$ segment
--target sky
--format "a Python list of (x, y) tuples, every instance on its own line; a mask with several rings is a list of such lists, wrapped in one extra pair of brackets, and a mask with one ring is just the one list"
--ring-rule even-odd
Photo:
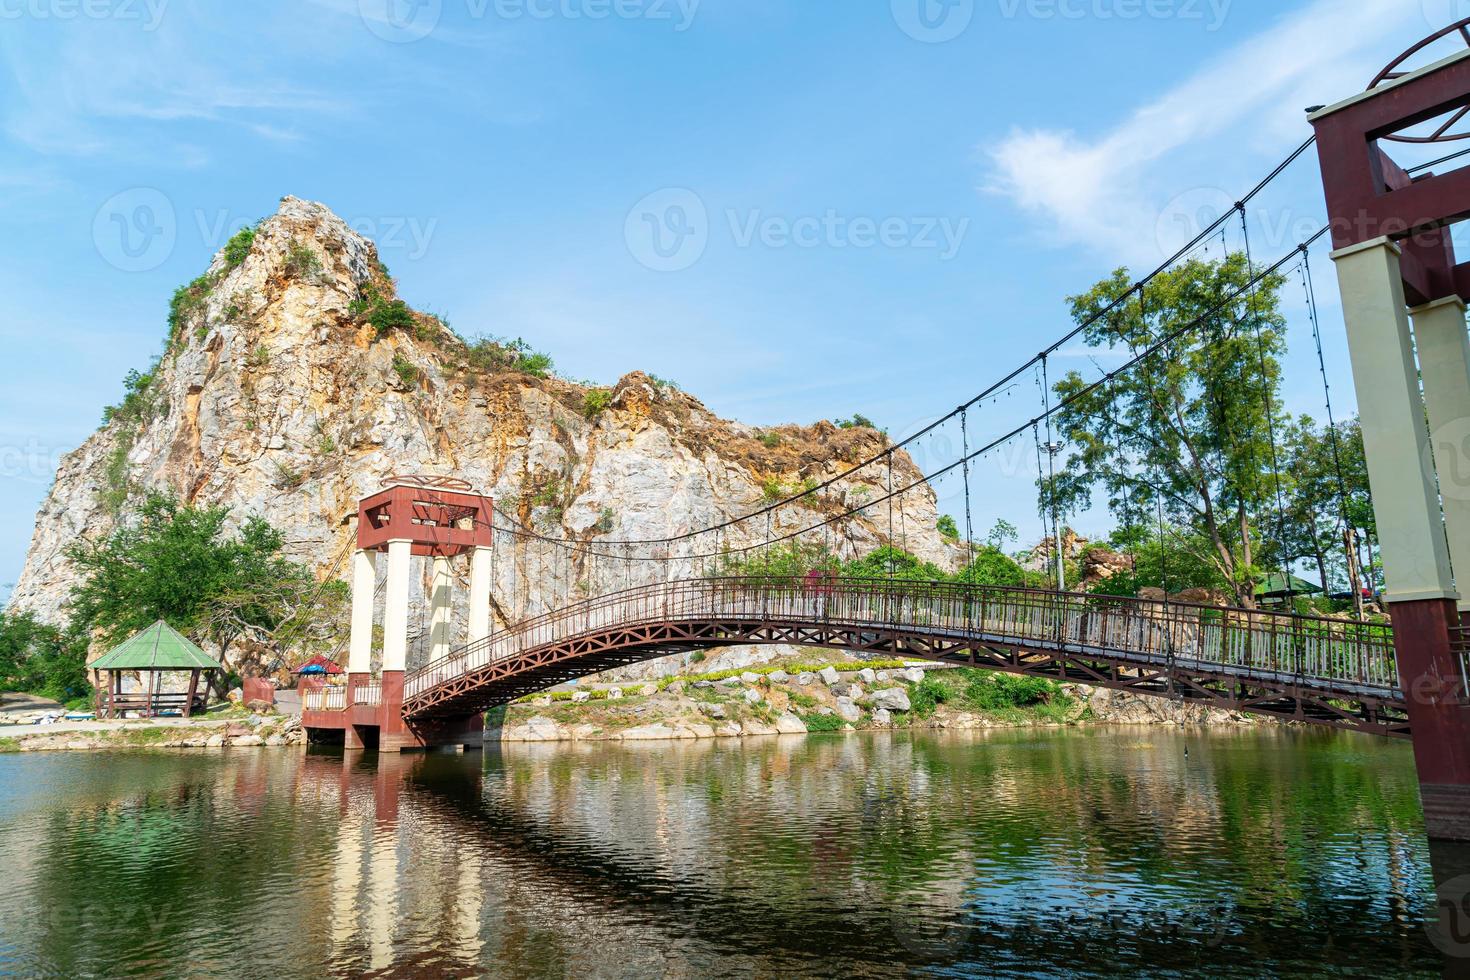
[[(0, 395), (0, 599), (15, 580), (59, 457), (91, 435), (130, 367), (144, 367), (161, 348), (170, 293), (201, 272), (232, 231), (271, 213), (283, 194), (323, 201), (377, 243), (405, 298), (417, 308), (446, 315), (461, 334), (519, 336), (553, 356), (561, 375), (607, 383), (634, 369), (674, 380), (721, 415), (760, 426), (863, 414), (901, 438), (958, 405), (1068, 329), (1066, 299), (1120, 266), (1149, 270), (1310, 136), (1303, 109), (1355, 94), (1399, 51), (1469, 10), (1463, 0), (788, 0), (265, 0), (229, 5), (198, 0), (0, 0), (0, 337), (8, 363)], [(1309, 152), (1252, 207), (1256, 257), (1276, 259), (1326, 220), (1314, 155)], [(1034, 459), (1011, 455), (973, 474), (976, 525), (1004, 516), (1036, 538)], [(1322, 385), (1299, 291), (1291, 294), (1285, 407), (1322, 416)], [(1319, 248), (1313, 258), (1336, 408), (1353, 409), (1331, 263)], [(1085, 369), (1107, 354), (1065, 347), (1051, 367)], [(1106, 531), (1105, 515), (1086, 515), (1080, 530)], [(1039, 399), (1034, 384), (1007, 397)]]

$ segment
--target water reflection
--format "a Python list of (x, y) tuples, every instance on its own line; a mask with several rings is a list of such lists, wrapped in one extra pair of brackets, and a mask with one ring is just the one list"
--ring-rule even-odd
[[(1112, 975), (1152, 971), (1240, 973), (1315, 971), (1438, 975), (1444, 961), (1426, 936), (1436, 905), (1407, 747), (1354, 736), (1276, 731), (1193, 735), (1138, 730), (909, 737), (895, 734), (616, 746), (515, 745), (481, 755), (391, 756), (270, 753), (0, 756), (0, 859), (10, 879), (0, 893), (0, 973), (234, 976), (875, 975), (897, 972)], [(1450, 848), (1435, 859), (1465, 863), (1465, 848)]]

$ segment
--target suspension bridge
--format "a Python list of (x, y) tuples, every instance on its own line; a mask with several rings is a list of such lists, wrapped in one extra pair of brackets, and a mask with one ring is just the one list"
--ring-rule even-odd
[[(576, 533), (522, 526), (461, 480), (414, 477), (397, 478), (359, 504), (353, 571), (352, 633), (347, 686), (310, 693), (302, 723), (309, 729), (389, 751), (479, 740), (484, 710), (591, 673), (672, 654), (747, 644), (797, 644), (967, 665), (1235, 709), (1284, 720), (1412, 739), (1430, 837), (1470, 840), (1470, 641), (1455, 573), (1470, 568), (1470, 493), (1455, 485), (1456, 447), (1430, 437), (1470, 426), (1470, 350), (1463, 297), (1470, 296), (1470, 264), (1457, 263), (1448, 228), (1470, 216), (1470, 169), (1434, 170), (1470, 150), (1403, 167), (1383, 147), (1393, 143), (1435, 146), (1470, 136), (1454, 129), (1470, 112), (1469, 18), (1430, 37), (1385, 68), (1366, 91), (1309, 113), (1315, 134), (1154, 271), (1132, 283), (1098, 311), (958, 408), (865, 461), (746, 515), (648, 540), (618, 540), (593, 528)], [(1302, 280), (1330, 424), (1334, 421), (1310, 262), (1312, 248), (1329, 236), (1342, 300), (1391, 624), (1367, 621), (1148, 598), (833, 574), (820, 560), (808, 575), (747, 574), (782, 553), (850, 559), (877, 545), (907, 548), (912, 525), (942, 484), (965, 506), (958, 558), (974, 560), (973, 484), (981, 461), (1028, 442), (1035, 444), (1038, 486), (1056, 483), (1053, 424), (1060, 414), (1172, 356), (1193, 337), (1222, 327), (1263, 346), (1257, 294), (1295, 271)], [(1067, 344), (1132, 307), (1146, 323), (1150, 285), (1170, 270), (1216, 248), (1245, 257), (1244, 280), (1191, 317), (1125, 343), (1122, 364), (1062, 390), (1051, 381), (1050, 364)], [(1329, 222), (1276, 256), (1258, 262), (1252, 251), (1250, 208), (1316, 145)], [(427, 654), (411, 667), (408, 648), (410, 562), (416, 556), (432, 563)], [(466, 644), (452, 645), (453, 559), (469, 557)], [(1017, 420), (996, 409), (1030, 376), (1041, 393), (1035, 413)], [(1262, 385), (1278, 520), (1284, 523), (1272, 388)], [(382, 669), (372, 672), (375, 608), (382, 597)], [(1413, 60), (1457, 40), (1465, 46), (1416, 68)], [(1140, 482), (1134, 489), (1162, 509), (1166, 490)], [(1349, 568), (1361, 547), (1344, 512)], [(1041, 515), (1057, 542), (1061, 528), (1054, 509)], [(387, 579), (380, 585), (375, 556), (386, 552)]]

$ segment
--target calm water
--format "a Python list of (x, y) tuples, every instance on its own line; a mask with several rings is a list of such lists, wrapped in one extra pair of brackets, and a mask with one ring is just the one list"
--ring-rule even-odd
[(1408, 746), (1363, 737), (1282, 731), (1192, 735), (1128, 729), (973, 736), (879, 735), (620, 747), (526, 746), (463, 756), (349, 757), (275, 752), (0, 755), (0, 974), (75, 976), (741, 976), (947, 974), (1323, 973), (1378, 976), (1438, 975), (1445, 964), (1426, 934), (1436, 906)]

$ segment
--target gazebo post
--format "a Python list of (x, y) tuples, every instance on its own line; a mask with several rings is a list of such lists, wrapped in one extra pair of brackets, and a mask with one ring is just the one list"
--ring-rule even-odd
[(187, 699), (184, 708), (184, 716), (186, 719), (191, 717), (192, 713), (193, 701), (196, 694), (200, 672), (198, 668), (191, 670), (190, 682), (188, 690)]

